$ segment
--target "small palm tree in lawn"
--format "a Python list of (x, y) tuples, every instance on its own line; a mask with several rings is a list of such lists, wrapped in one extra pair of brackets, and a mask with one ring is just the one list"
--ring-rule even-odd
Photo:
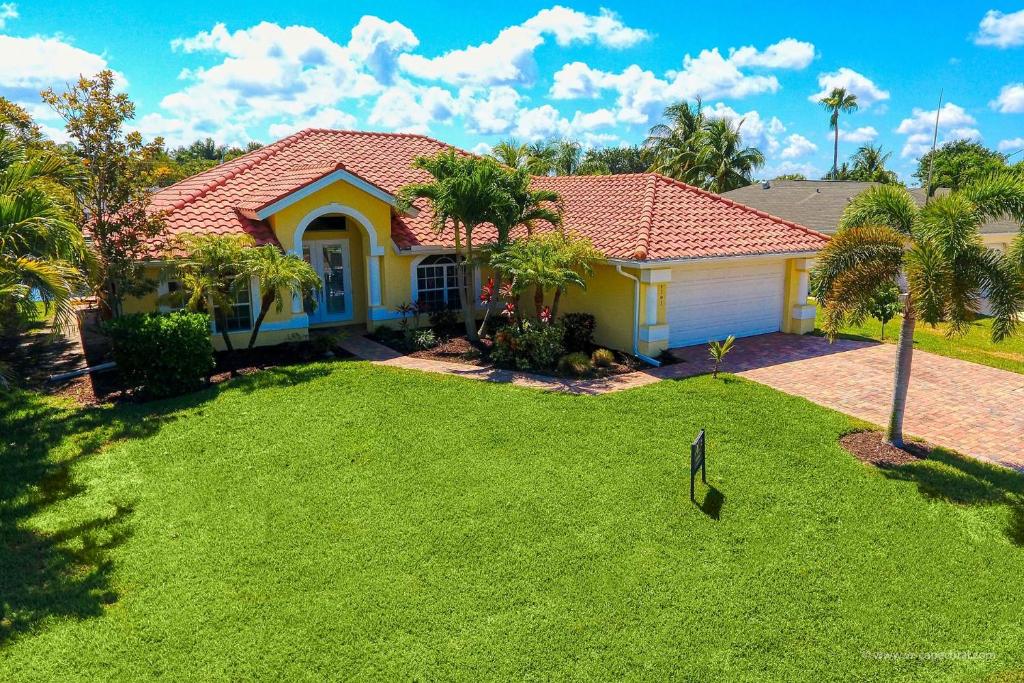
[(704, 142), (697, 156), (697, 163), (705, 176), (704, 189), (717, 193), (725, 192), (752, 184), (752, 172), (764, 165), (764, 157), (759, 149), (752, 147), (743, 147), (740, 130), (743, 124), (742, 120), (734, 127), (728, 119), (713, 119), (708, 122), (705, 130), (701, 137)]
[(276, 312), (281, 312), (286, 298), (281, 296), (282, 291), (300, 298), (308, 297), (322, 286), (322, 282), (316, 271), (303, 259), (293, 254), (286, 254), (274, 245), (267, 245), (246, 249), (244, 253), (243, 278), (252, 277), (257, 279), (261, 294), (260, 311), (254, 324), (248, 344), (248, 349), (253, 349), (262, 324), (271, 306), (275, 306)]
[(1008, 216), (1024, 226), (1024, 181), (1008, 174), (985, 179), (919, 207), (902, 185), (879, 185), (859, 194), (848, 206), (840, 222), (840, 229), (818, 257), (814, 276), (824, 309), (824, 329), (832, 340), (846, 322), (858, 324), (870, 314), (872, 299), (881, 287), (897, 285), (901, 290), (903, 318), (898, 342), (892, 405), (886, 440), (899, 448), (904, 446), (903, 422), (912, 365), (914, 329), (918, 318), (931, 325), (947, 320), (951, 337), (965, 332), (977, 314), (983, 295), (987, 295), (993, 314), (992, 339), (998, 342), (1018, 329), (1017, 315), (1024, 304), (1024, 232), (1007, 256), (985, 248), (979, 230), (986, 220)]
[(30, 150), (25, 139), (7, 125), (0, 125), (0, 311), (9, 310), (23, 317), (35, 315), (34, 295), (40, 297), (48, 309), (54, 310), (54, 328), (58, 330), (73, 318), (72, 298), (83, 285), (90, 258), (82, 233), (73, 220), (69, 194), (81, 181), (80, 167), (70, 159), (56, 153)]
[(178, 271), (184, 291), (189, 295), (187, 306), (192, 310), (209, 312), (220, 332), (227, 351), (234, 351), (227, 327), (227, 314), (239, 289), (248, 285), (245, 263), (245, 252), (254, 243), (250, 237), (242, 235), (199, 235), (185, 234), (178, 239), (178, 245), (187, 255), (178, 263)]
[(735, 339), (734, 335), (730, 335), (723, 341), (714, 340), (709, 343), (709, 357), (714, 361), (713, 376), (716, 379), (722, 363), (724, 359), (733, 347)]
[(430, 203), (434, 211), (433, 228), (440, 234), (451, 226), (457, 262), (465, 265), (456, 268), (457, 284), (467, 337), (470, 341), (479, 342), (475, 321), (476, 315), (476, 298), (471, 286), (471, 278), (466, 278), (474, 261), (473, 233), (477, 226), (493, 221), (494, 217), (503, 212), (512, 201), (501, 179), (508, 171), (491, 159), (462, 155), (450, 149), (431, 157), (418, 157), (413, 166), (431, 175), (429, 182), (411, 184), (402, 188), (399, 194), (400, 206), (407, 208), (418, 198)]
[(841, 113), (851, 113), (857, 111), (858, 107), (857, 96), (843, 88), (836, 87), (828, 95), (820, 99), (819, 103), (830, 112), (829, 128), (834, 131), (834, 154), (833, 173), (838, 173), (838, 152), (839, 118)]

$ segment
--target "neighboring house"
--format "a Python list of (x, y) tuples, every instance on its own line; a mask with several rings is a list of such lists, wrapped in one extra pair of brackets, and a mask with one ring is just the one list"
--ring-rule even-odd
[[(434, 233), (429, 204), (420, 200), (409, 213), (398, 210), (396, 195), (406, 183), (426, 181), (426, 174), (412, 167), (413, 159), (449, 148), (443, 143), (421, 135), (322, 130), (305, 130), (155, 193), (152, 209), (164, 211), (169, 234), (154, 246), (149, 276), (160, 280), (160, 296), (175, 292), (179, 286), (166, 272), (174, 236), (184, 233), (246, 234), (308, 259), (325, 282), (316, 307), (297, 299), (268, 314), (260, 335), (261, 345), (307, 337), (310, 327), (352, 325), (365, 330), (398, 319), (395, 307), (407, 301), (457, 308), (453, 232)], [(732, 334), (742, 336), (778, 331), (804, 333), (813, 330), (815, 308), (807, 305), (809, 259), (827, 243), (825, 235), (657, 174), (608, 176), (537, 177), (534, 183), (560, 193), (566, 229), (588, 237), (606, 256), (584, 291), (571, 290), (563, 297), (562, 312), (583, 311), (597, 316), (597, 343), (651, 357), (666, 348), (702, 343)], [(227, 323), (239, 345), (245, 342), (260, 298), (255, 281), (236, 301)], [(127, 311), (157, 310), (157, 294), (126, 302)], [(484, 225), (473, 236), (478, 245), (494, 239), (493, 228)]]
[[(835, 233), (844, 210), (853, 198), (878, 183), (853, 181), (809, 180), (773, 180), (757, 183), (725, 193), (728, 198), (830, 235)], [(991, 249), (1005, 253), (1015, 237), (1020, 234), (1021, 227), (1008, 218), (986, 222), (981, 229), (983, 243)], [(909, 188), (910, 194), (919, 205), (923, 205), (927, 197), (925, 188)], [(979, 310), (980, 314), (989, 315), (991, 311), (987, 299), (982, 299)], [(937, 193), (946, 194), (950, 190), (941, 187)]]
[[(850, 181), (807, 180), (773, 180), (751, 185), (724, 193), (725, 197), (827, 234), (833, 234), (846, 207), (854, 197), (878, 183)], [(1005, 251), (1020, 231), (1020, 227), (1008, 219), (987, 222), (982, 229), (982, 239), (989, 248)], [(918, 204), (923, 205), (927, 195), (923, 188), (912, 188), (908, 191)], [(948, 193), (949, 189), (939, 189), (940, 194)]]

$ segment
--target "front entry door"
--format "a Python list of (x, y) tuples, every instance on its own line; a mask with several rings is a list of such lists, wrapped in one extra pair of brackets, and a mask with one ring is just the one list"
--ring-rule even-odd
[(348, 321), (353, 317), (350, 255), (348, 240), (303, 240), (303, 258), (314, 268), (321, 278), (322, 288), (306, 301), (304, 306), (311, 324)]

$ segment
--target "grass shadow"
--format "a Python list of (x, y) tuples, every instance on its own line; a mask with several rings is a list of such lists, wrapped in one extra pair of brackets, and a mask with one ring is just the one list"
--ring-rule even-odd
[(712, 485), (708, 485), (708, 489), (702, 501), (698, 504), (698, 508), (706, 515), (717, 522), (721, 517), (721, 512), (725, 502), (725, 495), (718, 489)]
[(1024, 475), (1013, 470), (990, 464), (940, 448), (934, 448), (927, 459), (880, 471), (890, 479), (915, 483), (922, 496), (956, 505), (983, 506), (1005, 506), (1008, 510), (1010, 518), (1005, 532), (1009, 540), (1018, 547), (1024, 546)]

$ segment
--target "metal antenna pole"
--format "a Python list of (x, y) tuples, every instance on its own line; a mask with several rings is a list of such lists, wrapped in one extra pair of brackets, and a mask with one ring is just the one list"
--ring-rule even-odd
[(934, 165), (935, 153), (937, 142), (937, 138), (943, 95), (943, 90), (940, 89), (939, 101), (936, 113), (936, 118), (933, 136), (933, 142), (931, 150), (927, 180), (926, 196), (925, 203), (927, 204), (933, 194), (932, 183), (932, 174)]

